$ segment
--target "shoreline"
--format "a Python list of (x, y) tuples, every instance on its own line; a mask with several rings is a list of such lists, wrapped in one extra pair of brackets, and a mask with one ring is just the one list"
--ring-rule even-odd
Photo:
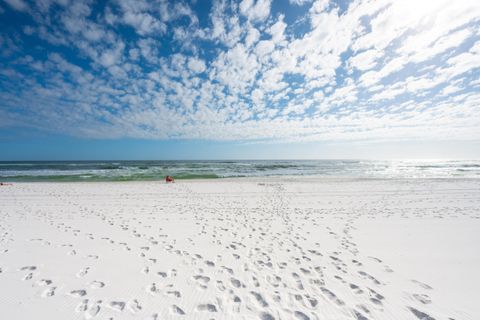
[[(306, 182), (339, 181), (403, 181), (408, 180), (419, 181), (423, 180), (440, 181), (458, 181), (466, 180), (471, 181), (480, 180), (480, 176), (438, 177), (379, 177), (357, 176), (337, 176), (315, 175), (274, 175), (270, 176), (248, 176), (228, 177), (206, 178), (175, 178), (174, 180), (182, 183), (199, 182), (221, 182), (248, 181), (252, 182), (268, 180), (287, 182)], [(73, 180), (30, 180), (18, 181), (6, 179), (0, 181), (9, 184), (42, 183), (58, 183), (62, 184), (67, 183), (71, 183), (75, 184), (80, 183), (137, 183), (165, 183), (165, 178), (155, 180)]]

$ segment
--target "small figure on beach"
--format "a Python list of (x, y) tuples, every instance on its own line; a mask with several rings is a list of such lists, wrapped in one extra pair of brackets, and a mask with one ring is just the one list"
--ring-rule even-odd
[(166, 183), (171, 183), (175, 182), (174, 178), (171, 176), (167, 175), (165, 179)]
[(13, 185), (9, 183), (0, 182), (0, 186), (2, 186)]

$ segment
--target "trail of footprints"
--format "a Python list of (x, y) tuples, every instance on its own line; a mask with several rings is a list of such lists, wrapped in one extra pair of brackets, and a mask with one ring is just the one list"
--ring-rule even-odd
[[(86, 266), (75, 272), (75, 277), (85, 280), (85, 288), (69, 288), (52, 280), (35, 265), (23, 266), (18, 269), (22, 281), (35, 281), (35, 287), (43, 288), (41, 298), (51, 298), (61, 293), (79, 301), (74, 311), (82, 314), (86, 320), (96, 318), (107, 310), (116, 313), (142, 314), (144, 318), (159, 319), (163, 315), (193, 319), (196, 314), (208, 314), (211, 319), (223, 319), (224, 315), (254, 318), (265, 320), (280, 319), (320, 320), (323, 314), (337, 314), (346, 319), (381, 319), (386, 307), (399, 301), (391, 301), (382, 291), (386, 285), (382, 278), (395, 271), (378, 257), (362, 256), (351, 233), (362, 210), (353, 211), (348, 207), (335, 207), (335, 217), (341, 221), (334, 227), (323, 222), (324, 217), (331, 214), (328, 208), (311, 210), (294, 206), (294, 195), (287, 193), (282, 183), (258, 184), (264, 195), (252, 206), (247, 204), (244, 198), (227, 199), (211, 196), (211, 207), (202, 207), (200, 199), (187, 185), (175, 185), (185, 196), (184, 202), (172, 204), (174, 214), (169, 214), (158, 205), (155, 207), (156, 215), (150, 214), (148, 207), (136, 208), (136, 215), (128, 214), (128, 207), (112, 213), (100, 208), (90, 208), (72, 198), (68, 201), (79, 210), (80, 217), (94, 219), (112, 233), (101, 236), (47, 211), (33, 210), (27, 203), (22, 206), (27, 210), (35, 213), (34, 217), (56, 230), (91, 243), (105, 243), (143, 261), (144, 265), (139, 271), (146, 280), (141, 284), (145, 296), (107, 301), (95, 298), (92, 292), (101, 290), (109, 284), (102, 280), (90, 278), (91, 266)], [(405, 305), (411, 316), (421, 319), (435, 319), (425, 311), (433, 303), (428, 294), (432, 287), (417, 280), (410, 281), (418, 290), (408, 294), (415, 305)], [(66, 249), (66, 255), (73, 258), (82, 254), (85, 261), (96, 261), (102, 257), (94, 253), (81, 253), (71, 244), (55, 244), (47, 239), (39, 238), (30, 240), (43, 246), (58, 246)], [(175, 238), (175, 232), (167, 232), (162, 225), (176, 219), (194, 225), (194, 232), (186, 239)], [(166, 298), (171, 304), (156, 310), (142, 302), (160, 296)], [(320, 232), (335, 244), (326, 250), (307, 230)], [(191, 293), (175, 286), (190, 288), (204, 298), (194, 306), (188, 305), (191, 300), (183, 300)], [(159, 269), (163, 259), (179, 259), (182, 264), (177, 268)], [(217, 255), (197, 252), (196, 243), (208, 243)], [(9, 237), (10, 229), (2, 228), (2, 247), (14, 240)], [(60, 196), (52, 193), (50, 197), (65, 201)], [(0, 277), (5, 270), (5, 266), (0, 266)], [(379, 266), (369, 271), (368, 265)], [(354, 298), (343, 299), (348, 294)], [(125, 201), (133, 196), (125, 195)], [(2, 220), (9, 217), (3, 213)]]

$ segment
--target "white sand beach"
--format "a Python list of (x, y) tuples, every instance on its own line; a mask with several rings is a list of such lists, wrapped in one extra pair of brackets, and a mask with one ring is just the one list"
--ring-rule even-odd
[(162, 182), (20, 183), (0, 187), (0, 319), (264, 319), (480, 319), (480, 179), (363, 179), (285, 178), (226, 179), (181, 181), (168, 185)]

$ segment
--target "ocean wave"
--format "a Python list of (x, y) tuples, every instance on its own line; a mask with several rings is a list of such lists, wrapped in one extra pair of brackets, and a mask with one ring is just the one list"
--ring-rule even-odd
[(166, 175), (170, 175), (177, 179), (213, 179), (233, 177), (287, 176), (336, 176), (368, 178), (424, 178), (473, 177), (477, 178), (480, 174), (480, 161), (424, 161), (334, 160), (250, 160), (239, 160), (237, 161), (105, 161), (53, 162), (0, 162), (0, 181), (138, 181), (142, 180), (149, 181), (163, 180)]
[[(123, 181), (164, 181), (165, 175), (134, 174), (126, 175), (106, 175), (84, 174), (75, 174), (61, 175), (55, 174), (57, 175), (26, 175), (4, 176), (0, 176), (0, 181), (11, 182), (52, 182), (56, 181), (61, 182), (77, 182), (84, 181), (82, 182), (90, 181), (94, 182)], [(174, 176), (176, 180), (189, 179), (215, 179), (222, 178), (221, 176), (214, 174), (193, 174), (186, 173), (180, 174)]]

